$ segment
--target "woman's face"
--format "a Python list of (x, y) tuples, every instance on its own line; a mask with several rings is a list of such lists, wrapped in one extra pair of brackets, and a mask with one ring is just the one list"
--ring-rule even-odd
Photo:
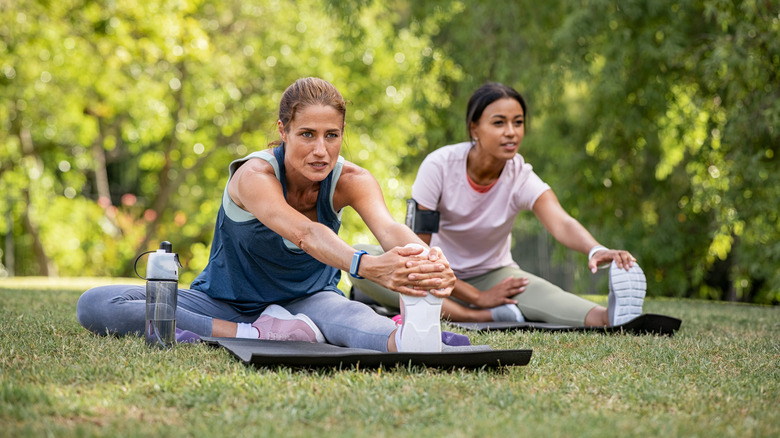
[(281, 137), (285, 144), (285, 171), (290, 176), (301, 176), (310, 181), (323, 181), (334, 167), (337, 161), (341, 148), (344, 122), (342, 114), (332, 106), (313, 105), (304, 108), (296, 112), (294, 118), (285, 128), (279, 120), (278, 125)]
[(517, 152), (524, 135), (524, 115), (521, 105), (517, 100), (510, 98), (502, 98), (488, 105), (485, 109), (477, 123), (472, 123), (471, 130), (472, 139), (476, 139), (476, 145), (485, 152), (501, 160), (511, 160)]

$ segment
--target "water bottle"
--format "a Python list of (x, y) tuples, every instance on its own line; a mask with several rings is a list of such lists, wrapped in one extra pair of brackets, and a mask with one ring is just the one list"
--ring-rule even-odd
[(158, 250), (149, 254), (146, 275), (146, 305), (145, 328), (145, 339), (149, 345), (164, 348), (170, 348), (175, 342), (176, 313), (178, 290), (178, 269), (180, 265), (177, 254), (173, 253), (171, 243), (167, 241), (162, 241)]

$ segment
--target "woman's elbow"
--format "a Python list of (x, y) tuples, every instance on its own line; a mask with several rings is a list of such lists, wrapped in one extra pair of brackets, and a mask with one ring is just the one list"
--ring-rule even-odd
[[(292, 242), (302, 250), (308, 252), (308, 250), (314, 246), (313, 242), (319, 238), (320, 233), (327, 232), (329, 229), (318, 223), (312, 222), (297, 230), (294, 233)], [(326, 228), (326, 230), (322, 229)]]

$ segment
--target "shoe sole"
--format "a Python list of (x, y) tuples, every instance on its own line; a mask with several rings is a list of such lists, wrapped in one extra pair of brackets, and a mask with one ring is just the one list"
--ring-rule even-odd
[(294, 320), (296, 319), (301, 320), (307, 324), (311, 328), (314, 333), (318, 343), (326, 343), (324, 336), (318, 327), (307, 315), (300, 313), (294, 315), (279, 305), (273, 304), (266, 307), (262, 314), (283, 320)]
[(646, 294), (646, 278), (641, 268), (635, 263), (627, 270), (617, 267), (617, 264), (613, 261), (610, 267), (609, 282), (609, 297), (608, 309), (610, 325), (620, 325), (630, 321), (642, 314), (643, 301)]
[(400, 328), (401, 352), (440, 352), (442, 347), (440, 314), (441, 310), (442, 299), (429, 294), (424, 297), (401, 295), (400, 300), (402, 323)]

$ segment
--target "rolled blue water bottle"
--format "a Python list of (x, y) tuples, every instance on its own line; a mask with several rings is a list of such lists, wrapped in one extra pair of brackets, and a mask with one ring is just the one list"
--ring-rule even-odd
[(146, 275), (146, 302), (145, 335), (146, 342), (150, 345), (162, 348), (170, 348), (175, 342), (176, 312), (178, 293), (178, 269), (180, 265), (177, 254), (173, 253), (171, 243), (167, 241), (162, 241), (158, 250), (149, 254)]

